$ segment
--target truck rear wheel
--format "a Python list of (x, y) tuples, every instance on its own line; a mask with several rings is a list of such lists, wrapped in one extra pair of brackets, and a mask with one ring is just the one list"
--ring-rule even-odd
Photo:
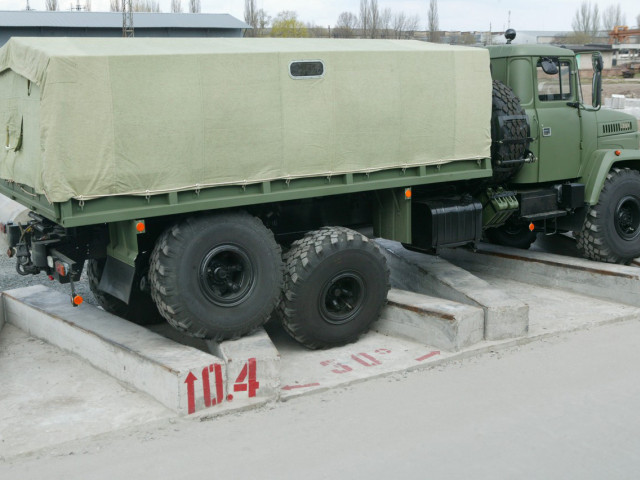
[(640, 256), (640, 173), (635, 170), (614, 168), (609, 172), (597, 204), (589, 208), (582, 232), (577, 233), (577, 247), (585, 257), (598, 261), (623, 264), (629, 264), (635, 258)]
[(284, 295), (278, 311), (285, 330), (298, 342), (311, 349), (327, 348), (354, 342), (378, 318), (385, 303), (389, 285), (389, 272), (385, 258), (375, 244), (359, 233), (343, 227), (327, 227), (310, 233), (303, 238), (295, 242), (285, 256), (285, 284)]
[(91, 259), (88, 261), (87, 272), (89, 287), (99, 305), (106, 311), (115, 315), (126, 319), (139, 325), (149, 325), (161, 323), (165, 320), (160, 314), (148, 291), (143, 291), (140, 286), (143, 278), (147, 273), (144, 269), (138, 268), (134, 277), (129, 304), (99, 289), (99, 286), (106, 260), (107, 259)]
[(283, 282), (283, 265), (280, 246), (276, 243), (272, 232), (265, 227), (260, 220), (244, 212), (234, 212), (188, 218), (166, 230), (158, 239), (151, 258), (150, 275), (152, 297), (162, 314), (172, 326), (193, 336), (217, 341), (240, 337), (267, 322), (281, 295)]

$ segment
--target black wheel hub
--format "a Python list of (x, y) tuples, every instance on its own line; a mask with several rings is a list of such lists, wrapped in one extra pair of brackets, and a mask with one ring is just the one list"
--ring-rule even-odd
[(622, 198), (618, 203), (616, 207), (614, 220), (616, 231), (621, 238), (625, 240), (634, 240), (640, 233), (640, 199), (637, 197), (629, 195)]
[(357, 272), (343, 272), (333, 277), (330, 281), (326, 283), (319, 298), (319, 311), (323, 319), (330, 324), (339, 325), (347, 323), (356, 316), (363, 306), (365, 294), (365, 286), (363, 278)]
[(237, 245), (227, 244), (216, 247), (207, 254), (201, 263), (199, 273), (199, 285), (205, 296), (216, 305), (227, 307), (233, 307), (243, 302), (249, 295), (255, 285), (253, 264), (248, 254)]

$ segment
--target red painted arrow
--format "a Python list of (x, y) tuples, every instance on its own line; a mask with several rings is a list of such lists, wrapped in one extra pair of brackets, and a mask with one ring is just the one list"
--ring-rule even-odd
[(186, 383), (188, 387), (188, 414), (191, 414), (195, 412), (195, 391), (194, 384), (197, 378), (192, 372), (190, 372), (186, 379), (184, 383)]
[(304, 388), (316, 386), (320, 386), (320, 384), (318, 383), (310, 383), (312, 384), (300, 385), (290, 385), (282, 387), (282, 390), (286, 390), (287, 391), (300, 388)]
[(416, 361), (423, 361), (427, 359), (440, 354), (440, 351), (433, 351), (429, 353), (416, 359)]

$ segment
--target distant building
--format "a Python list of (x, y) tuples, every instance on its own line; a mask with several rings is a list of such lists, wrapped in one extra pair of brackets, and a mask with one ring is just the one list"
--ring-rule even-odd
[[(0, 11), (0, 47), (12, 36), (99, 37), (117, 37), (122, 36), (123, 13), (116, 12), (5, 11)], [(148, 13), (133, 13), (133, 20), (136, 37), (242, 37), (244, 29), (251, 28), (247, 24), (228, 14), (196, 14)]]

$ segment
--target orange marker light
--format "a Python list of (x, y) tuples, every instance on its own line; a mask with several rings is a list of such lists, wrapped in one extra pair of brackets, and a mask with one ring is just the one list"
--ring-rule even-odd
[(619, 150), (617, 150), (614, 152), (616, 156), (620, 156), (621, 155), (621, 151)]
[(405, 191), (405, 198), (408, 200), (412, 198), (412, 192), (411, 188), (406, 188)]
[(72, 300), (74, 305), (77, 306), (81, 305), (83, 302), (84, 301), (82, 296), (78, 295), (76, 295)]
[(529, 230), (533, 232), (535, 228), (535, 226), (533, 222), (532, 221), (529, 225)]
[(61, 277), (65, 277), (67, 275), (67, 271), (65, 267), (65, 265), (60, 262), (56, 262), (55, 265), (55, 269), (57, 272)]
[(144, 221), (138, 221), (136, 224), (136, 228), (137, 232), (141, 233), (145, 232), (145, 228), (146, 229)]

